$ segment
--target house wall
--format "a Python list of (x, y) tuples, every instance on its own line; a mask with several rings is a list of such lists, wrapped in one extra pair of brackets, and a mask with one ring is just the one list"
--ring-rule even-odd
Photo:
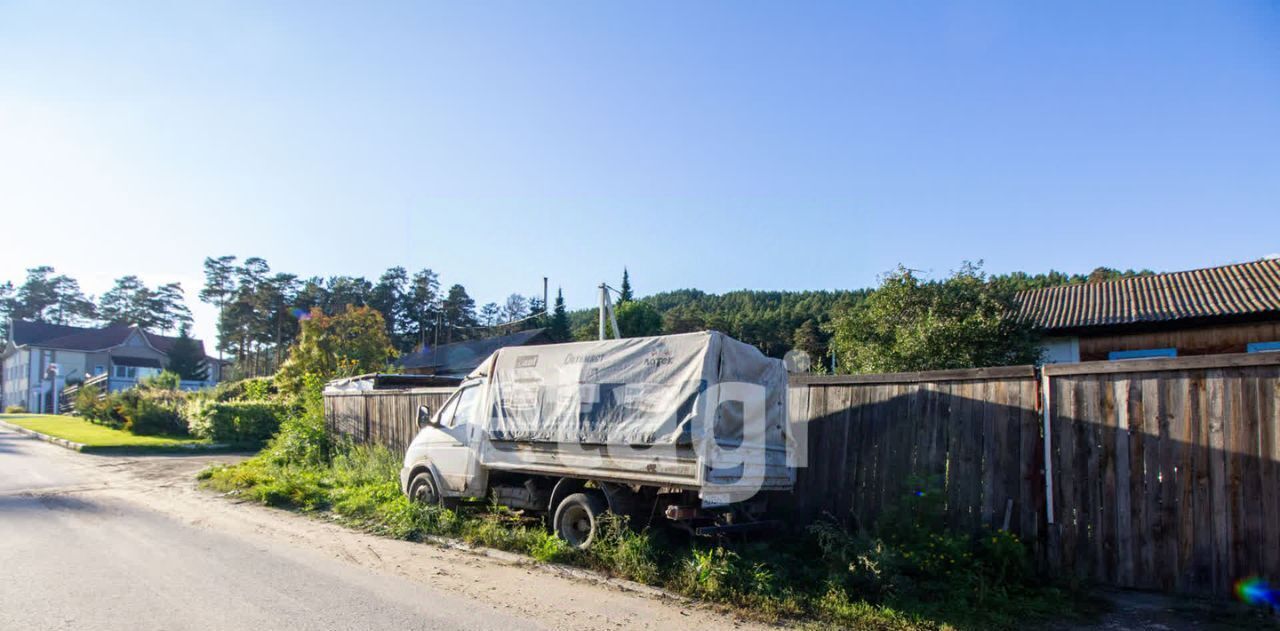
[(28, 406), (28, 390), (30, 386), (30, 371), (31, 351), (22, 348), (3, 360), (4, 381), (3, 406), (16, 405)]
[(1080, 336), (1079, 341), (1079, 361), (1107, 360), (1109, 352), (1116, 351), (1175, 348), (1179, 356), (1202, 355), (1246, 352), (1248, 343), (1280, 341), (1280, 320), (1267, 322), (1210, 326), (1192, 328), (1097, 336)]
[(59, 374), (65, 378), (71, 378), (82, 379), (85, 373), (86, 353), (75, 351), (56, 350), (52, 352), (52, 359), (59, 367)]
[(1048, 364), (1055, 363), (1072, 363), (1080, 361), (1080, 347), (1079, 338), (1075, 337), (1044, 338), (1041, 346), (1042, 352), (1041, 362)]
[[(110, 355), (112, 359), (125, 357), (132, 358), (145, 358), (157, 360), (161, 366), (166, 365), (168, 360), (166, 355), (148, 346), (137, 346), (126, 344), (111, 350)], [(133, 387), (139, 379), (117, 377), (114, 373), (114, 369), (109, 366), (108, 370), (111, 375), (109, 382), (109, 390), (114, 391), (126, 389)], [(113, 361), (111, 366), (115, 366)]]
[[(109, 352), (91, 352), (85, 354), (83, 371), (93, 376), (100, 374), (106, 374), (111, 368)], [(102, 371), (97, 371), (100, 366)]]
[[(55, 390), (60, 390), (68, 374), (67, 370), (78, 370), (83, 364), (83, 353), (36, 348), (22, 348), (3, 361), (4, 374), (3, 405), (20, 405), (32, 412), (48, 412), (53, 409), (54, 400), (47, 398), (47, 394)], [(59, 368), (59, 376), (53, 384), (43, 379), (46, 371), (51, 364), (57, 364)], [(46, 400), (42, 403), (42, 394), (46, 396)]]

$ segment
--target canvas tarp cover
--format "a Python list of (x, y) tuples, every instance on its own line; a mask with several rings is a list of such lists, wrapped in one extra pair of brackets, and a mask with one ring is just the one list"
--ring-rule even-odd
[(493, 440), (641, 445), (672, 444), (697, 444), (705, 433), (701, 415), (713, 408), (716, 441), (740, 435), (744, 405), (731, 404), (708, 406), (708, 397), (731, 391), (721, 386), (728, 382), (758, 386), (763, 390), (765, 425), (769, 446), (780, 448), (785, 440), (787, 375), (781, 361), (767, 357), (754, 348), (715, 331), (687, 334), (501, 349), (474, 371), (470, 377), (490, 377), (489, 400), (491, 413), (485, 429)]

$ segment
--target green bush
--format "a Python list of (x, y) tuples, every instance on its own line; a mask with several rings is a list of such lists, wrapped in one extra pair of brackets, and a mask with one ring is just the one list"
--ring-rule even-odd
[(323, 396), (323, 381), (318, 375), (306, 374), (299, 402), (299, 408), (285, 417), (276, 436), (267, 447), (268, 457), (276, 464), (319, 465), (328, 463), (332, 453), (332, 441), (325, 428)]
[(187, 420), (189, 431), (197, 437), (210, 439), (216, 442), (246, 445), (262, 444), (274, 435), (280, 427), (281, 419), (286, 417), (291, 411), (289, 406), (281, 403), (262, 401), (207, 401), (202, 404), (185, 408), (192, 414)]
[(163, 390), (175, 391), (180, 389), (181, 377), (175, 372), (165, 370), (153, 376), (145, 378), (140, 382), (140, 386), (146, 389)]
[(1026, 547), (1013, 535), (1005, 531), (990, 530), (973, 534), (952, 532), (945, 525), (945, 499), (940, 480), (912, 479), (907, 486), (918, 490), (908, 493), (886, 511), (871, 534), (852, 533), (832, 522), (819, 522), (809, 528), (827, 566), (841, 587), (884, 603), (927, 610), (982, 611), (991, 624), (1015, 623), (1017, 618), (1001, 619), (1015, 602), (1023, 606), (1041, 604), (1038, 596), (1048, 593), (1034, 575)]
[(75, 413), (83, 418), (96, 422), (106, 414), (106, 408), (101, 390), (95, 385), (90, 385), (79, 388), (71, 405)]
[(27, 413), (27, 409), (21, 405), (9, 405), (5, 407), (5, 413), (10, 414), (20, 414)]
[(184, 435), (188, 433), (187, 424), (182, 414), (184, 403), (183, 399), (172, 392), (162, 391), (131, 391), (134, 396), (124, 397), (128, 404), (121, 412), (125, 419), (124, 429), (136, 435)]
[(279, 394), (273, 377), (267, 376), (220, 383), (211, 390), (212, 397), (218, 401), (268, 400), (277, 398)]
[(126, 422), (123, 413), (127, 406), (122, 392), (108, 393), (104, 395), (95, 397), (92, 392), (85, 394), (85, 389), (81, 389), (74, 404), (74, 408), (79, 415), (92, 422), (116, 429), (122, 429)]

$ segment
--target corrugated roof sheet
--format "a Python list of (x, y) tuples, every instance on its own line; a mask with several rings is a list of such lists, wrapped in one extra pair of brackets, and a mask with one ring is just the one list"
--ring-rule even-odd
[(1280, 258), (1119, 280), (1030, 290), (1018, 293), (1021, 314), (1045, 330), (1169, 321), (1192, 318), (1235, 316), (1280, 312)]
[(507, 335), (442, 345), (433, 349), (427, 348), (402, 356), (397, 363), (404, 368), (434, 368), (437, 375), (446, 376), (450, 375), (463, 376), (469, 373), (491, 354), (500, 348), (511, 346), (519, 346), (546, 342), (545, 328), (539, 328), (522, 331)]

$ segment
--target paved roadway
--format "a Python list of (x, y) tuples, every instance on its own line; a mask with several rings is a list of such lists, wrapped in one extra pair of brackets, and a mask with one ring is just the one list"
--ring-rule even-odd
[(375, 571), (301, 546), (281, 545), (239, 533), (231, 535), (183, 521), (147, 507), (145, 493), (133, 496), (114, 487), (124, 484), (110, 470), (123, 459), (79, 454), (0, 429), (0, 629), (444, 629), (539, 628), (538, 622), (398, 575)]

